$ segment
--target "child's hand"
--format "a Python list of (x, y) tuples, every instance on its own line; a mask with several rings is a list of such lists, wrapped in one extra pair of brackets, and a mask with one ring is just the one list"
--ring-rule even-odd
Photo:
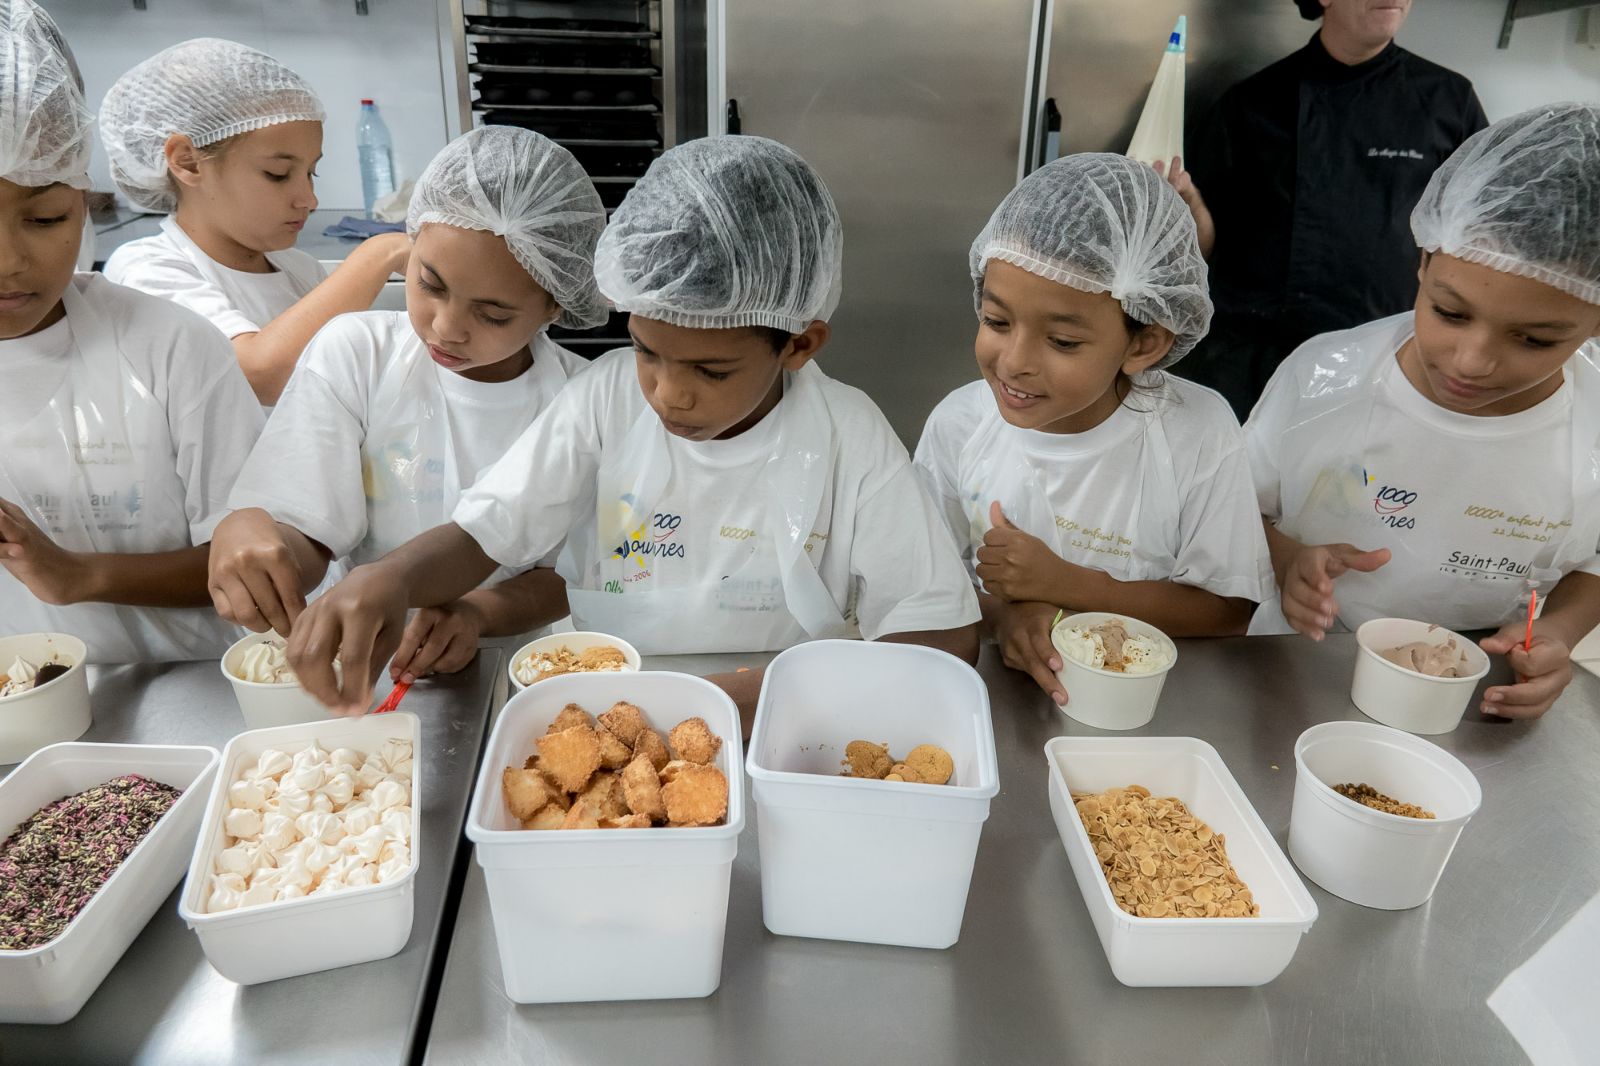
[(455, 673), (468, 665), (477, 653), (479, 640), (485, 625), (482, 612), (466, 598), (444, 606), (419, 610), (407, 626), (390, 666), (391, 681), (413, 683), (419, 678), (436, 672)]
[(1572, 679), (1571, 650), (1563, 640), (1540, 632), (1536, 621), (1530, 650), (1522, 648), (1527, 626), (1523, 621), (1506, 624), (1493, 635), (1480, 641), (1480, 648), (1491, 654), (1504, 654), (1519, 683), (1492, 687), (1485, 691), (1482, 713), (1512, 719), (1534, 719), (1544, 714)]
[(260, 633), (270, 628), (287, 637), (306, 605), (302, 592), (301, 566), (269, 512), (258, 508), (236, 510), (221, 522), (214, 532), (209, 551), (208, 588), (217, 613), (226, 620)]
[(1004, 515), (999, 503), (995, 500), (990, 507), (991, 529), (985, 534), (984, 543), (977, 551), (976, 573), (987, 593), (1008, 601), (1040, 600), (1048, 598), (1049, 582), (1064, 565), (1064, 561), (1040, 539), (1018, 529)]
[(1281, 606), (1286, 619), (1297, 632), (1320, 641), (1337, 616), (1339, 608), (1333, 594), (1335, 579), (1349, 571), (1374, 572), (1390, 560), (1389, 549), (1362, 551), (1349, 544), (1305, 545), (1296, 552), (1286, 567), (1281, 594)]
[(0, 563), (37, 598), (44, 603), (56, 606), (70, 605), (82, 599), (80, 592), (86, 569), (82, 558), (76, 553), (63, 549), (33, 523), (19, 505), (0, 497)]
[[(304, 689), (338, 715), (363, 715), (370, 707), (375, 679), (398, 645), (405, 625), (407, 598), (405, 587), (377, 563), (356, 568), (333, 588), (310, 604), (298, 619), (288, 640), (287, 657)], [(336, 657), (342, 662), (342, 684), (333, 666)]]
[(1062, 667), (1060, 656), (1050, 639), (1051, 624), (1059, 609), (1051, 604), (1034, 601), (1001, 603), (995, 626), (995, 634), (1005, 665), (1026, 672), (1059, 705), (1065, 705), (1068, 697), (1056, 674)]

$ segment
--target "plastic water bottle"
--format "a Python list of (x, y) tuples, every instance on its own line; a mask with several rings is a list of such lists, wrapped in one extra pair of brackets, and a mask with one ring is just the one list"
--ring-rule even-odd
[(365, 213), (368, 218), (372, 217), (373, 206), (376, 200), (393, 192), (396, 187), (396, 176), (390, 134), (373, 100), (363, 98), (357, 130), (357, 143)]

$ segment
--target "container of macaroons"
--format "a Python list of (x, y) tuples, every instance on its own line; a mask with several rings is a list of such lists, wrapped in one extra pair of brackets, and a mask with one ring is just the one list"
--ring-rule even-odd
[(36, 633), (0, 637), (0, 765), (19, 762), (46, 745), (75, 740), (87, 731), (92, 721), (86, 666), (87, 650), (82, 640), (64, 633)]
[(287, 660), (286, 640), (273, 632), (249, 634), (231, 646), (224, 654), (220, 662), (222, 672), (232, 687), (247, 729), (260, 729), (306, 722), (320, 722), (332, 717), (328, 709), (302, 687)]
[(607, 672), (638, 672), (641, 668), (641, 657), (632, 645), (616, 637), (596, 632), (559, 632), (536, 639), (520, 647), (507, 663), (508, 675), (514, 691), (519, 691), (537, 682), (572, 673)]
[(401, 950), (411, 934), (415, 874), (418, 868), (420, 792), (414, 759), (419, 755), (420, 727), (414, 715), (396, 712), (243, 732), (226, 746), (191, 859), (178, 913), (199, 937), (203, 951), (218, 973), (241, 984), (253, 984), (385, 958)]
[(745, 811), (738, 708), (722, 690), (700, 677), (670, 672), (562, 674), (531, 686), (509, 700), (493, 727), (465, 826), (485, 878), (507, 996), (522, 1003), (688, 998), (710, 995), (720, 983), (729, 883)]
[(219, 755), (210, 747), (81, 743), (58, 743), (38, 750), (0, 782), (0, 1023), (59, 1024), (76, 1015), (182, 877)]

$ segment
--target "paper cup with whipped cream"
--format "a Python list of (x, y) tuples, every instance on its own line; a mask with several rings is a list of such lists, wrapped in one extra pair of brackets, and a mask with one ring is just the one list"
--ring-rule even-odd
[(302, 688), (287, 661), (285, 639), (270, 631), (265, 633), (251, 634), (232, 645), (221, 659), (221, 671), (231, 684), (244, 719), (246, 729), (258, 729), (327, 719), (331, 712)]
[(35, 633), (0, 637), (0, 765), (20, 762), (43, 746), (77, 739), (89, 729), (92, 719), (86, 668), (87, 647), (82, 640), (64, 633)]
[(1416, 734), (1435, 735), (1452, 731), (1459, 724), (1489, 666), (1489, 657), (1477, 644), (1448, 629), (1420, 621), (1400, 618), (1379, 618), (1364, 622), (1356, 631), (1358, 648), (1351, 693), (1352, 702), (1367, 716), (1383, 724)]
[(1171, 639), (1155, 627), (1131, 617), (1105, 612), (1089, 612), (1057, 617), (1051, 632), (1052, 643), (1061, 657), (1062, 667), (1057, 676), (1069, 696), (1063, 711), (1074, 720), (1105, 730), (1130, 730), (1151, 722), (1168, 672), (1177, 660), (1177, 648)]
[(546, 678), (571, 673), (633, 671), (641, 670), (641, 659), (637, 650), (629, 643), (616, 637), (598, 632), (579, 631), (553, 633), (532, 641), (518, 649), (508, 662), (508, 675), (515, 692)]

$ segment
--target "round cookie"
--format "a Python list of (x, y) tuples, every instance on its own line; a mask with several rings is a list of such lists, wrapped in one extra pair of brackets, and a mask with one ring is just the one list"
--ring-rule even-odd
[(923, 744), (914, 748), (905, 758), (905, 764), (917, 773), (925, 783), (943, 785), (948, 783), (953, 772), (953, 759), (947, 751), (935, 745)]

